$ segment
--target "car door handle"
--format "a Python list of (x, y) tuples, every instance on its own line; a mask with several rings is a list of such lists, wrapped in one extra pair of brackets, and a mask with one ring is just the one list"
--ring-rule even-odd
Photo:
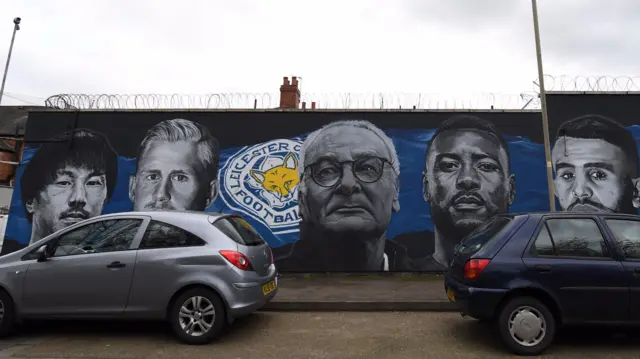
[(552, 268), (552, 266), (550, 265), (536, 265), (535, 267), (537, 271), (543, 273), (547, 273), (551, 272)]
[(114, 268), (122, 268), (126, 266), (126, 264), (122, 263), (119, 261), (114, 261), (106, 266), (106, 267), (111, 269)]
[(634, 276), (640, 276), (640, 267), (636, 267), (638, 268), (634, 268)]

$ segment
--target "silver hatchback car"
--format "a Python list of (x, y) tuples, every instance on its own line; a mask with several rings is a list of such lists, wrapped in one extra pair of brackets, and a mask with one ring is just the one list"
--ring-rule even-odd
[(64, 318), (113, 318), (161, 320), (169, 321), (177, 338), (189, 344), (205, 344), (213, 340), (235, 318), (249, 314), (262, 307), (274, 297), (278, 289), (277, 273), (270, 247), (252, 227), (239, 216), (185, 211), (153, 211), (149, 212), (129, 212), (98, 216), (75, 224), (46, 237), (20, 250), (0, 257), (0, 336), (11, 333), (13, 326), (25, 319)]

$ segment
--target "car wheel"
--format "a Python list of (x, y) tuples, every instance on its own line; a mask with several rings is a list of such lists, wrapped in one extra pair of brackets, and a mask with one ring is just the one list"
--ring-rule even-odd
[(171, 309), (170, 319), (172, 328), (178, 339), (188, 344), (194, 344), (196, 345), (209, 343), (217, 337), (223, 329), (225, 321), (225, 308), (223, 303), (217, 294), (210, 290), (205, 288), (194, 288), (183, 293), (175, 300)]
[(516, 354), (521, 355), (538, 355), (548, 348), (552, 342), (555, 335), (556, 327), (556, 322), (554, 317), (546, 305), (534, 298), (530, 297), (517, 297), (512, 299), (502, 307), (497, 323), (499, 332), (503, 341), (510, 350)]
[(4, 290), (0, 290), (0, 337), (5, 337), (12, 334), (14, 327), (15, 319), (15, 315), (13, 301), (11, 297)]

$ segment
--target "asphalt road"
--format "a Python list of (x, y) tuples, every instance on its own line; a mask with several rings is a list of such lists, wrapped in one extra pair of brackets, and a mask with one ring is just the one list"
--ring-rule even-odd
[[(0, 341), (0, 358), (91, 358), (110, 359), (155, 358), (159, 359), (240, 358), (296, 359), (315, 358), (331, 359), (370, 358), (380, 359), (429, 358), (457, 359), (472, 358), (514, 358), (504, 349), (489, 325), (462, 318), (456, 313), (388, 313), (270, 313), (254, 314), (235, 323), (223, 337), (213, 344), (204, 346), (187, 346), (176, 343), (166, 327), (157, 323), (139, 324), (134, 323), (66, 322), (40, 323), (36, 326), (28, 327), (22, 335)], [(543, 358), (640, 358), (640, 331), (587, 328), (570, 328), (561, 332), (555, 344)]]

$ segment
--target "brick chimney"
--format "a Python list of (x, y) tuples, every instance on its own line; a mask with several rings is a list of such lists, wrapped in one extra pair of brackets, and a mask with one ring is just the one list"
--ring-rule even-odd
[(293, 76), (291, 83), (287, 77), (283, 77), (283, 83), (280, 88), (280, 109), (298, 109), (300, 102), (300, 91), (298, 87), (298, 81), (297, 77)]

